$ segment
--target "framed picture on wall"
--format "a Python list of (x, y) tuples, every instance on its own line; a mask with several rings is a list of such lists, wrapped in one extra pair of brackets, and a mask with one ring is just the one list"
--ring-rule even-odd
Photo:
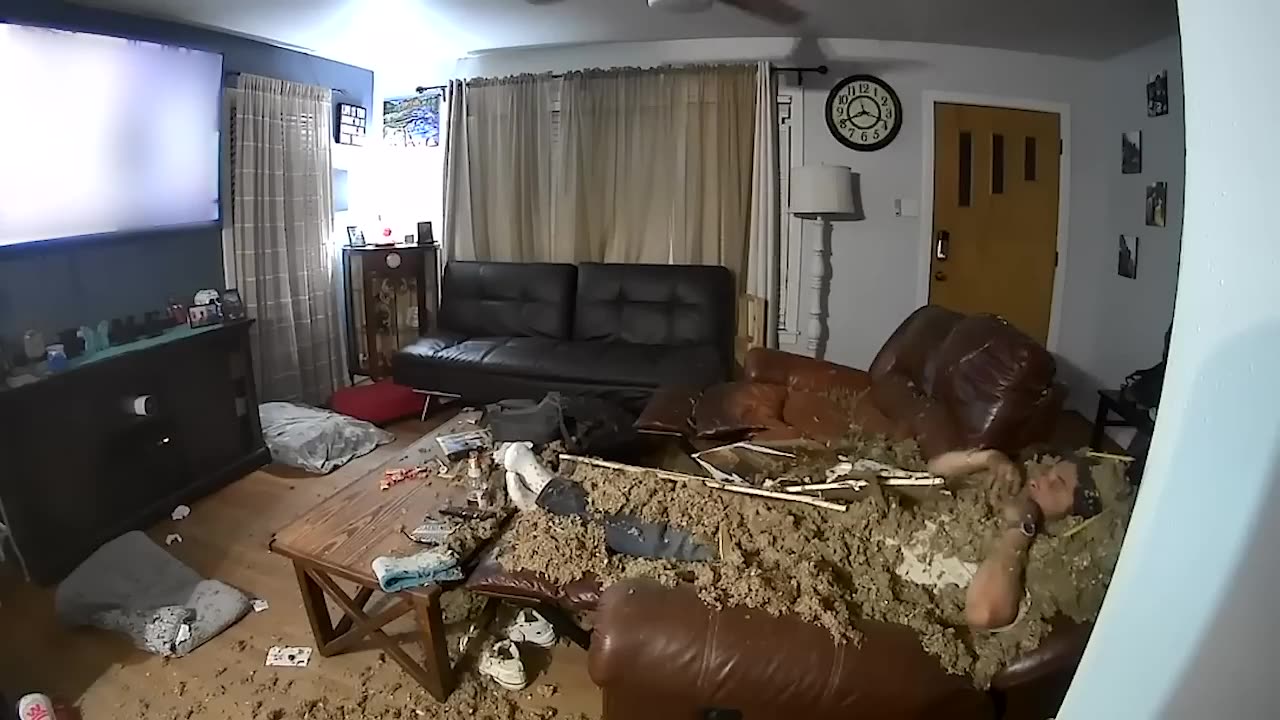
[(1168, 79), (1168, 73), (1167, 69), (1151, 75), (1146, 87), (1147, 97), (1147, 115), (1152, 118), (1168, 114), (1169, 108)]
[(1131, 279), (1136, 279), (1138, 270), (1139, 250), (1139, 237), (1121, 234), (1119, 238), (1118, 247), (1118, 262), (1117, 271), (1120, 276)]
[(1130, 131), (1122, 133), (1122, 174), (1136, 174), (1142, 172), (1142, 131)]
[(1145, 215), (1146, 225), (1156, 227), (1165, 227), (1167, 211), (1167, 182), (1153, 182), (1147, 185), (1146, 192)]

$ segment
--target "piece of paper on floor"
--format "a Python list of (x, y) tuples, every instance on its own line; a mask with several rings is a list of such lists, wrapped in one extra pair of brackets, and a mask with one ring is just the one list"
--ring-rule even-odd
[(165, 544), (168, 546), (183, 542), (183, 538), (177, 534), (168, 534), (165, 539)]
[(176, 638), (175, 644), (179, 645), (190, 639), (191, 635), (191, 630), (188, 624), (184, 623), (179, 627)]
[(279, 667), (307, 667), (313, 651), (311, 647), (297, 647), (273, 646), (268, 651), (265, 665)]
[(185, 505), (179, 505), (172, 511), (171, 516), (172, 520), (177, 521), (183, 520), (191, 514), (191, 509)]
[(255, 598), (250, 602), (255, 613), (259, 613), (269, 609), (270, 605), (267, 601), (259, 598)]

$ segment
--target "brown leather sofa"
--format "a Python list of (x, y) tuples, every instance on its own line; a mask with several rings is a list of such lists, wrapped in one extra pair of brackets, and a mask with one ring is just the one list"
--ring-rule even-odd
[(1039, 648), (1008, 666), (994, 678), (990, 692), (976, 689), (968, 678), (946, 674), (935, 658), (925, 653), (913, 631), (904, 626), (868, 621), (857, 623), (863, 637), (861, 644), (837, 644), (826, 630), (794, 617), (779, 618), (742, 608), (712, 610), (688, 588), (670, 589), (648, 580), (629, 580), (609, 588), (602, 597), (589, 655), (589, 674), (603, 692), (603, 720), (740, 718), (744, 720), (848, 720), (855, 717), (890, 720), (1046, 720), (1056, 712), (1087, 639), (1088, 627), (1059, 625)]
[(754, 349), (747, 354), (744, 380), (701, 390), (664, 389), (649, 405), (638, 424), (641, 429), (722, 437), (746, 432), (759, 439), (783, 439), (791, 437), (836, 438), (847, 432), (850, 423), (895, 439), (916, 438), (928, 458), (947, 450), (979, 447), (1000, 449), (1012, 455), (1034, 443), (1048, 440), (1063, 404), (1065, 389), (1054, 381), (1056, 365), (1052, 356), (1036, 342), (1000, 318), (989, 315), (966, 316), (937, 306), (925, 306), (912, 313), (886, 341), (867, 372), (776, 350)]

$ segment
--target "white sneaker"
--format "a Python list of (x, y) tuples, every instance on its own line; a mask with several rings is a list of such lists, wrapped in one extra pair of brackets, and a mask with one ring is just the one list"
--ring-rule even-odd
[(489, 677), (503, 687), (510, 690), (521, 690), (527, 686), (527, 679), (524, 667), (517, 646), (509, 640), (504, 640), (489, 646), (482, 654), (479, 662), (478, 669), (481, 674)]
[(544, 649), (553, 647), (556, 643), (557, 637), (553, 626), (536, 611), (529, 609), (521, 609), (506, 630), (506, 634), (509, 639), (515, 642), (527, 642)]

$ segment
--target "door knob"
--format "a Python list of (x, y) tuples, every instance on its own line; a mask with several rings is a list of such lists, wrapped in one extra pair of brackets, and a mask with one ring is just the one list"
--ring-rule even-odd
[(947, 279), (947, 274), (943, 271), (939, 270), (934, 273), (934, 280), (940, 282), (945, 282)]

